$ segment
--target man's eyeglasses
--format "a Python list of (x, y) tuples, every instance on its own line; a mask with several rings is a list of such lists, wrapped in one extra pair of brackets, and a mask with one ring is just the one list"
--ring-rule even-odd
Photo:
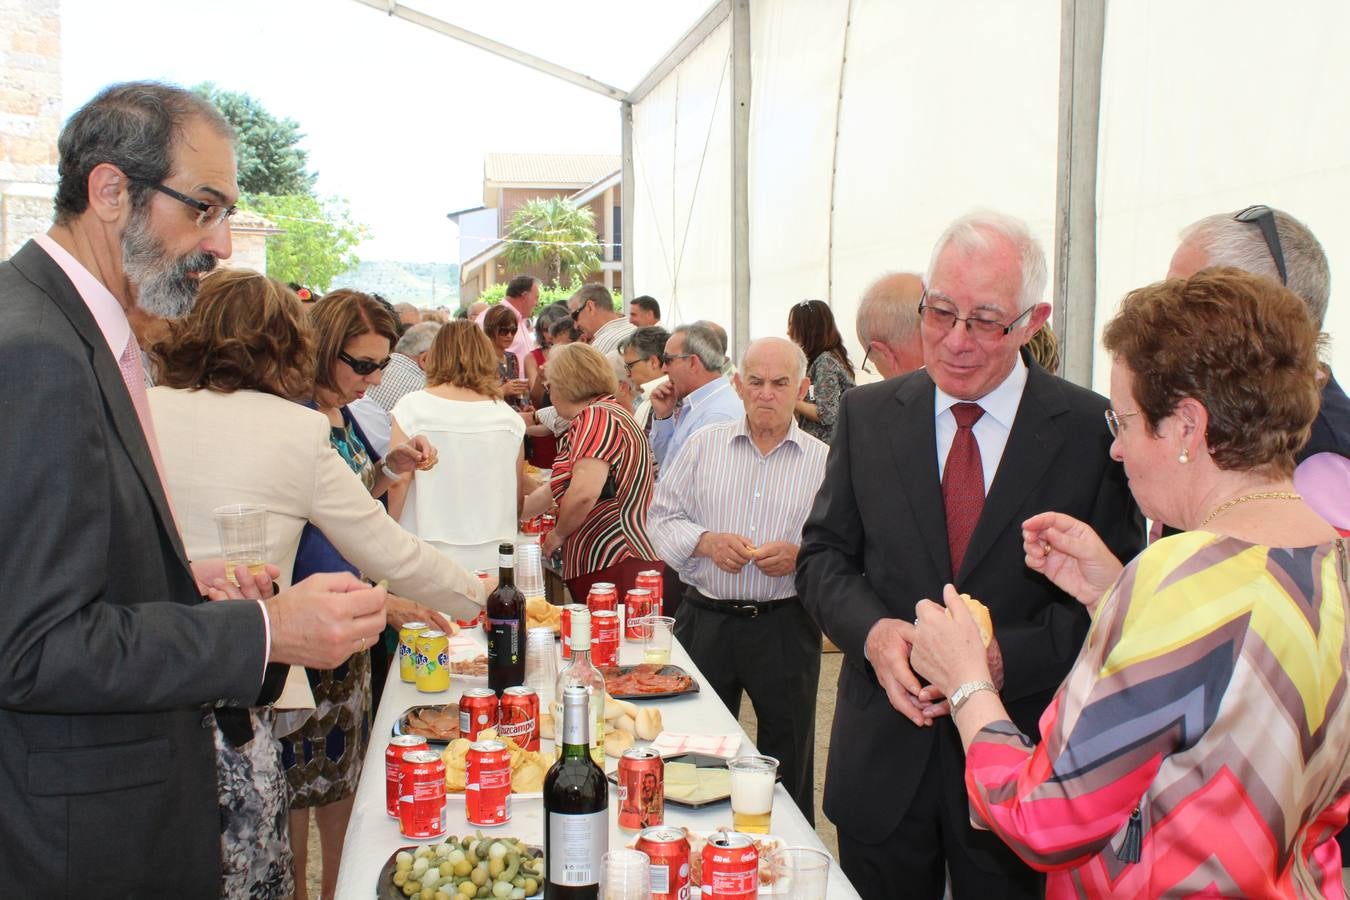
[(921, 321), (937, 330), (947, 330), (953, 328), (960, 322), (965, 322), (968, 332), (982, 338), (994, 338), (1008, 335), (1015, 326), (1035, 309), (1034, 305), (1029, 307), (1010, 322), (1006, 324), (993, 319), (978, 316), (960, 317), (955, 310), (939, 306), (933, 306), (928, 303), (930, 293), (925, 289), (918, 308)]
[(867, 366), (872, 350), (870, 346), (869, 346), (866, 351), (859, 368), (864, 372), (871, 374), (871, 370)]
[(695, 355), (689, 353), (677, 354), (666, 354), (661, 354), (661, 358), (663, 365), (668, 365), (672, 362), (678, 360), (691, 358)]
[(1233, 216), (1236, 221), (1255, 224), (1259, 227), (1268, 249), (1275, 263), (1281, 284), (1287, 286), (1287, 270), (1273, 210), (1265, 205), (1252, 205)]
[(237, 206), (231, 206), (227, 207), (206, 202), (181, 193), (162, 184), (152, 183), (150, 187), (198, 211), (196, 223), (199, 228), (209, 229), (214, 228), (237, 213)]
[(1119, 435), (1124, 429), (1124, 420), (1133, 416), (1139, 415), (1139, 411), (1129, 412), (1120, 414), (1109, 408), (1104, 411), (1104, 416), (1109, 430), (1113, 438), (1119, 437)]
[(344, 351), (339, 351), (338, 355), (339, 359), (346, 363), (357, 375), (367, 376), (376, 371), (385, 369), (391, 361), (392, 357), (386, 357), (383, 361), (377, 362), (366, 359), (354, 358)]
[(631, 376), (633, 373), (633, 368), (637, 365), (643, 362), (650, 357), (641, 357), (643, 358), (636, 359), (630, 362), (626, 361), (623, 364), (628, 375)]
[(574, 322), (578, 322), (580, 314), (584, 311), (589, 300), (584, 302), (569, 314)]

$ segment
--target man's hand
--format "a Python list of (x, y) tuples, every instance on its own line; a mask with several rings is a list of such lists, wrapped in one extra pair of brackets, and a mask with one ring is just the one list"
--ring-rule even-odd
[(672, 416), (678, 401), (676, 388), (672, 382), (668, 381), (653, 390), (649, 398), (652, 408), (652, 415), (657, 419), (667, 419)]
[(886, 692), (892, 707), (918, 726), (932, 725), (924, 716), (919, 698), (921, 686), (908, 661), (915, 630), (911, 623), (897, 619), (881, 619), (869, 631), (865, 645), (865, 654), (877, 675), (878, 681)]
[(729, 533), (704, 532), (700, 537), (695, 549), (695, 555), (708, 558), (720, 569), (731, 574), (738, 574), (743, 567), (754, 559), (755, 549), (748, 539), (740, 535)]
[(458, 634), (459, 627), (450, 619), (440, 612), (416, 603), (410, 599), (390, 594), (386, 602), (386, 623), (396, 629), (400, 629), (409, 622), (418, 621), (426, 623), (431, 627), (436, 628), (448, 635)]
[(522, 379), (514, 379), (504, 382), (502, 385), (503, 394), (508, 397), (516, 397), (526, 395), (529, 389), (528, 382)]
[(774, 541), (760, 545), (754, 556), (754, 563), (764, 574), (774, 577), (779, 577), (792, 574), (795, 570), (799, 545), (785, 541)]
[(1120, 574), (1123, 566), (1092, 528), (1087, 524), (1063, 513), (1047, 512), (1028, 518), (1023, 524), (1025, 562), (1028, 567), (1042, 574), (1063, 591), (1078, 600), (1091, 612)]
[(226, 561), (218, 558), (193, 561), (190, 566), (199, 593), (212, 600), (235, 599), (262, 599), (272, 596), (274, 580), (280, 576), (280, 570), (276, 565), (267, 564), (263, 572), (256, 575), (250, 573), (246, 566), (236, 566), (235, 571), (237, 585), (229, 583), (226, 573)]
[(315, 574), (266, 602), (271, 630), (271, 662), (286, 663), (320, 669), (335, 668), (355, 653), (372, 646), (384, 629), (386, 621), (386, 590), (382, 587), (370, 587), (348, 572)]
[(400, 475), (416, 470), (428, 470), (434, 467), (438, 460), (438, 454), (436, 449), (424, 435), (418, 435), (406, 442), (390, 449), (383, 459), (383, 464)]

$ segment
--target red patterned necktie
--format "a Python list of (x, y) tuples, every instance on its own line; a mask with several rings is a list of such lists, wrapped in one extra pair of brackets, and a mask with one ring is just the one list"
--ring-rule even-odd
[(982, 511), (985, 498), (983, 468), (979, 447), (971, 428), (985, 412), (977, 403), (962, 402), (950, 407), (958, 427), (944, 467), (942, 485), (953, 579), (959, 574), (963, 558)]

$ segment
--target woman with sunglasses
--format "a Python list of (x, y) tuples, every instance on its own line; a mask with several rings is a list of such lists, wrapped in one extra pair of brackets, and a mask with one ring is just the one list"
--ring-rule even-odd
[[(175, 517), (189, 558), (220, 555), (213, 509), (229, 504), (260, 504), (267, 508), (265, 559), (281, 588), (290, 584), (304, 530), (312, 523), (319, 538), (332, 539), (334, 569), (359, 568), (366, 577), (389, 580), (390, 588), (429, 605), (391, 594), (386, 605), (387, 622), (436, 621), (440, 610), (463, 618), (475, 613), (482, 600), (477, 579), (398, 527), (332, 446), (336, 430), (329, 418), (300, 404), (314, 395), (315, 337), (302, 302), (281, 284), (257, 272), (225, 268), (204, 278), (195, 308), (187, 317), (167, 323), (165, 336), (152, 349), (160, 368), (160, 384), (149, 392), (168, 492), (174, 501)], [(257, 899), (291, 897), (290, 789), (273, 723), (286, 712), (268, 708), (217, 713), (216, 749), (222, 832), (223, 897)], [(247, 422), (258, 431), (255, 441), (220, 441), (221, 422)], [(333, 691), (320, 679), (319, 720), (336, 716)], [(361, 759), (359, 748), (348, 742), (347, 765)], [(335, 828), (322, 825), (331, 815), (319, 814), (327, 845)], [(365, 671), (355, 658), (345, 666), (349, 672)], [(303, 850), (308, 833), (301, 829), (296, 842)], [(296, 878), (304, 897), (303, 863)]]
[(802, 430), (828, 444), (832, 439), (842, 394), (854, 385), (854, 370), (828, 304), (819, 300), (802, 300), (790, 309), (787, 328), (789, 337), (803, 349), (808, 361), (808, 377), (812, 386), (808, 398), (797, 402), (796, 411)]
[(492, 343), (496, 355), (503, 396), (508, 404), (518, 410), (528, 406), (529, 383), (525, 379), (521, 370), (519, 357), (510, 350), (520, 326), (517, 313), (504, 304), (497, 304), (490, 308), (484, 316), (482, 327)]

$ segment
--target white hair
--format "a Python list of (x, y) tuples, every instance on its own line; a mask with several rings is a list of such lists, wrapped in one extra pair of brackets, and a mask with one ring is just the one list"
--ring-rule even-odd
[(931, 284), (934, 270), (941, 254), (951, 243), (967, 252), (992, 250), (996, 245), (992, 237), (999, 237), (1011, 243), (1018, 256), (1020, 264), (1021, 286), (1018, 299), (1018, 312), (1023, 311), (1037, 303), (1042, 302), (1048, 279), (1047, 265), (1043, 249), (1022, 220), (990, 210), (977, 210), (952, 222), (937, 240), (924, 283)]

